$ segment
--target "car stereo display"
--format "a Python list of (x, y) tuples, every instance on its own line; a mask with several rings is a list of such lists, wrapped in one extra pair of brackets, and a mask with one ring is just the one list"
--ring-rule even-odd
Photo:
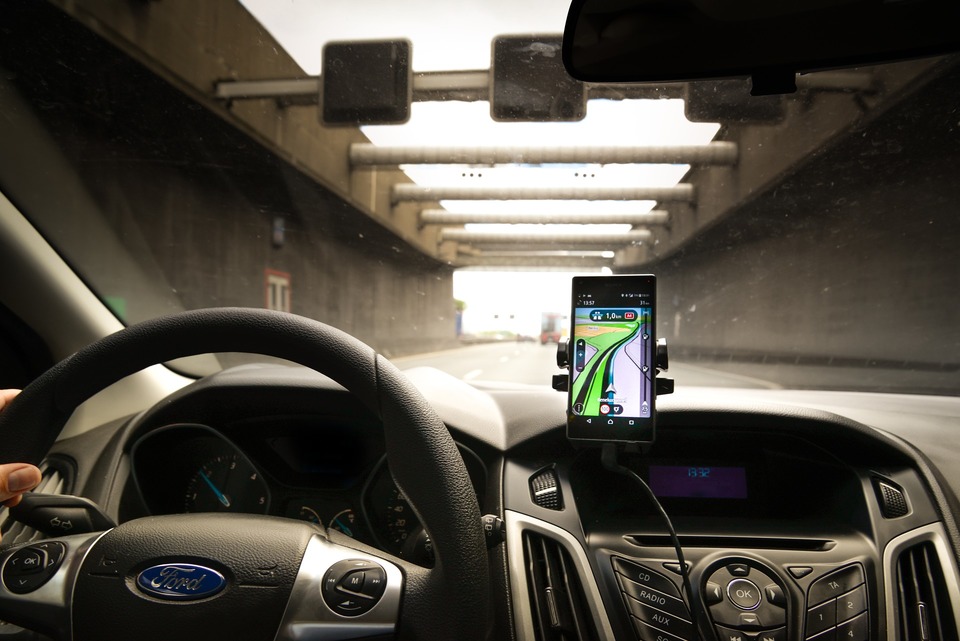
[(649, 485), (654, 494), (660, 498), (699, 498), (722, 499), (748, 499), (747, 473), (745, 467), (735, 466), (718, 467), (713, 466), (656, 465), (649, 465)]

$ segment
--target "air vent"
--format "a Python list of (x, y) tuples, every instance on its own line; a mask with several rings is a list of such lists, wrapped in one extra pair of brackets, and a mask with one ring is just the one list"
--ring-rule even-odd
[[(43, 535), (32, 528), (25, 526), (9, 517), (7, 508), (0, 508), (0, 532), (3, 544), (8, 545), (27, 543), (41, 539)], [(64, 472), (51, 464), (43, 464), (41, 468), (43, 478), (40, 485), (32, 491), (38, 493), (59, 495), (67, 493), (67, 480)]]
[(913, 641), (957, 641), (956, 623), (953, 619), (951, 606), (943, 572), (934, 545), (928, 541), (907, 549), (900, 555), (897, 565), (897, 584), (898, 588), (900, 639)]
[(556, 471), (553, 467), (548, 467), (534, 474), (530, 479), (530, 485), (531, 497), (534, 503), (543, 508), (559, 511), (563, 509), (563, 500), (558, 478)]
[(596, 635), (583, 587), (570, 556), (560, 543), (542, 535), (526, 532), (524, 536), (524, 550), (528, 584), (534, 621), (535, 637), (538, 641), (579, 641), (596, 640)]
[(888, 519), (899, 518), (908, 514), (910, 510), (906, 498), (905, 494), (902, 489), (889, 480), (874, 477), (873, 482), (883, 516)]

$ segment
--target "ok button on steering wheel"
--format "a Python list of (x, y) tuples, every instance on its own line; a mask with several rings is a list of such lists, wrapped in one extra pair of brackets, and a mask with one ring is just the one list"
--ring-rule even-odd
[(761, 601), (761, 595), (760, 590), (756, 584), (749, 580), (744, 578), (735, 578), (727, 586), (727, 594), (731, 603), (742, 610), (753, 610), (757, 608)]

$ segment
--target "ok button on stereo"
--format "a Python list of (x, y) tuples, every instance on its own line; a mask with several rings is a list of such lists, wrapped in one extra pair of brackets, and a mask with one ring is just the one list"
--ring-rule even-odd
[(748, 579), (738, 578), (731, 581), (727, 587), (727, 595), (733, 605), (743, 610), (754, 610), (760, 605), (761, 599), (761, 595), (759, 587)]
[(786, 641), (787, 601), (782, 586), (772, 571), (756, 562), (733, 560), (716, 564), (709, 573), (703, 592), (719, 641)]

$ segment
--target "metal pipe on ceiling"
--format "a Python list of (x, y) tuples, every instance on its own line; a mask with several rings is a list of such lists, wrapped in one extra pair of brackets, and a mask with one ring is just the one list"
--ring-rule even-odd
[(462, 256), (453, 261), (454, 266), (460, 268), (501, 268), (524, 269), (549, 269), (553, 268), (572, 269), (598, 269), (602, 267), (613, 267), (614, 259), (593, 256), (581, 257), (540, 257), (536, 256), (498, 257), (474, 256)]
[(393, 184), (391, 191), (391, 200), (394, 205), (404, 201), (422, 202), (432, 202), (446, 200), (586, 200), (590, 201), (605, 200), (645, 200), (662, 202), (677, 201), (692, 202), (695, 197), (693, 184), (683, 183), (670, 187), (532, 187), (430, 187), (409, 183)]
[(647, 146), (624, 147), (620, 146), (541, 147), (439, 146), (432, 147), (412, 146), (379, 146), (368, 143), (354, 143), (350, 145), (349, 158), (352, 166), (392, 166), (406, 164), (459, 164), (482, 165), (509, 164), (661, 164), (728, 165), (736, 164), (738, 157), (738, 146), (735, 142), (721, 141), (702, 145)]
[(650, 239), (652, 235), (649, 230), (635, 230), (619, 233), (607, 233), (557, 232), (549, 233), (483, 232), (461, 229), (445, 229), (440, 230), (440, 241), (454, 241), (463, 243), (480, 244), (514, 245), (518, 244), (533, 245), (594, 246), (621, 246), (644, 242)]
[(440, 224), (453, 225), (476, 224), (620, 224), (643, 225), (660, 225), (669, 223), (669, 212), (662, 210), (654, 210), (642, 213), (634, 213), (600, 212), (596, 213), (582, 212), (573, 213), (557, 212), (553, 213), (519, 212), (508, 213), (494, 212), (482, 212), (472, 213), (452, 212), (441, 209), (427, 209), (420, 212), (419, 221), (421, 225), (431, 225)]

